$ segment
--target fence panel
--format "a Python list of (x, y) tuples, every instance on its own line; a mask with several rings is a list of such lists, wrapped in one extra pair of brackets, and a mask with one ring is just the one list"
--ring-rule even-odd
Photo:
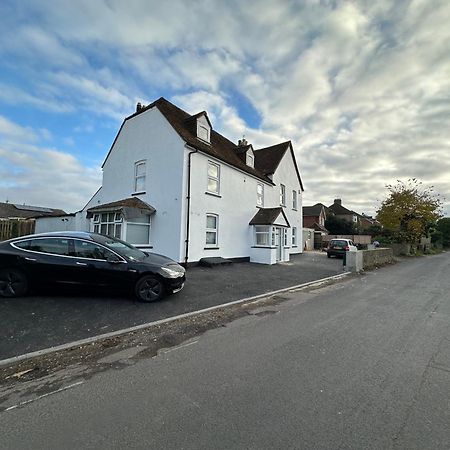
[(21, 220), (13, 219), (0, 219), (0, 241), (1, 241), (21, 236), (34, 233), (35, 225), (35, 219), (25, 219)]

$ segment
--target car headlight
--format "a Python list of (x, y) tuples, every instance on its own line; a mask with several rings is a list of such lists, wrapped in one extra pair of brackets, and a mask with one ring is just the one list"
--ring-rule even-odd
[(168, 278), (177, 278), (183, 276), (185, 272), (184, 268), (180, 266), (164, 266), (166, 267), (161, 267), (162, 271), (166, 274)]

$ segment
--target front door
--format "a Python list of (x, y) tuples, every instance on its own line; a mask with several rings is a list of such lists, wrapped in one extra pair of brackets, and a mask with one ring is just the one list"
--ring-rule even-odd
[(278, 262), (282, 260), (283, 245), (283, 229), (280, 227), (276, 227), (275, 233), (276, 253), (276, 262)]

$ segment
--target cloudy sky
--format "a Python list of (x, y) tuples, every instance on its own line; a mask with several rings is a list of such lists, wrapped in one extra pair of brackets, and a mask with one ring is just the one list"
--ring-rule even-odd
[(72, 211), (82, 207), (102, 182), (100, 166), (124, 117), (134, 112), (136, 102), (149, 103), (162, 95), (192, 114), (207, 109), (215, 129), (236, 142), (243, 134), (256, 148), (292, 139), (305, 186), (304, 204), (329, 203), (341, 197), (344, 205), (360, 212), (373, 213), (387, 192), (384, 185), (415, 176), (447, 198), (444, 212), (450, 216), (450, 5), (449, 0), (375, 1), (303, 0), (214, 1), (92, 0), (25, 1), (3, 0), (0, 4), (0, 200), (55, 207)]

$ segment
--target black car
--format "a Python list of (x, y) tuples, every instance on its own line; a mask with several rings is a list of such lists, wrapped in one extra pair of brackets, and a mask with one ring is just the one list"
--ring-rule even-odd
[(56, 232), (25, 236), (0, 243), (0, 297), (12, 297), (23, 296), (31, 287), (41, 287), (50, 284), (81, 285), (122, 289), (130, 289), (140, 301), (149, 302), (158, 300), (166, 294), (175, 293), (183, 288), (185, 280), (185, 269), (173, 260), (161, 255), (144, 252), (123, 241), (99, 234), (86, 232)]

